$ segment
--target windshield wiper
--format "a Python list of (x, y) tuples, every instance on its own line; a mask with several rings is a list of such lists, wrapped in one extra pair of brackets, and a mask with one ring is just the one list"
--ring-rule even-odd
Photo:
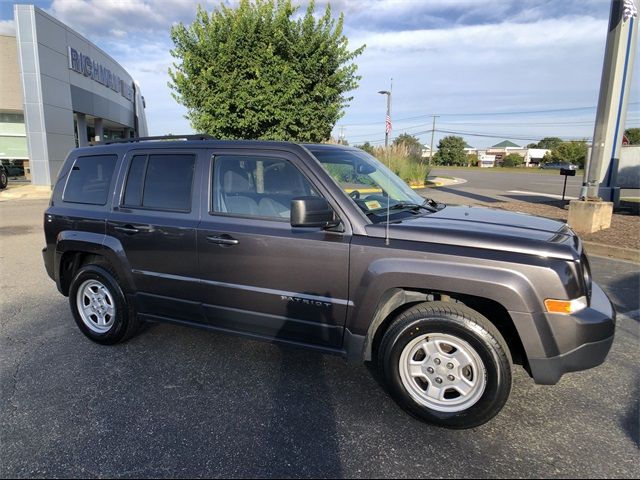
[(436, 207), (431, 204), (427, 199), (426, 201), (421, 204), (405, 202), (401, 202), (390, 206), (390, 210), (405, 209), (409, 209), (413, 210), (424, 209), (434, 212), (438, 211)]

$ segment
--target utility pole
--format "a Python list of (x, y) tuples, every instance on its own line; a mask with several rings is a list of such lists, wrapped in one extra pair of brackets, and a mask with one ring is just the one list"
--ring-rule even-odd
[(340, 144), (344, 144), (344, 130), (345, 128), (343, 124), (341, 127), (340, 125), (340, 129), (339, 142)]
[(634, 0), (612, 0), (596, 119), (591, 153), (587, 163), (580, 200), (570, 202), (568, 223), (579, 233), (589, 233), (610, 227), (613, 205), (618, 200), (619, 190), (616, 186), (619, 157), (630, 90), (632, 73), (638, 32), (636, 6)]
[(440, 116), (437, 115), (433, 115), (433, 122), (430, 148), (429, 163), (430, 166), (432, 164), (433, 152), (434, 135), (435, 131), (436, 118)]

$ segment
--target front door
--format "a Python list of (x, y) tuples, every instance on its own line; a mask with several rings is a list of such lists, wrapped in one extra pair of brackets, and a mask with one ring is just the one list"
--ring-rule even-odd
[(348, 305), (349, 226), (345, 225), (343, 231), (292, 228), (289, 222), (290, 202), (294, 197), (323, 194), (309, 181), (297, 156), (279, 151), (245, 151), (220, 151), (212, 158), (209, 178), (210, 196), (203, 208), (202, 220), (198, 229), (198, 251), (206, 321), (215, 327), (255, 334), (260, 336), (329, 347), (340, 347)]

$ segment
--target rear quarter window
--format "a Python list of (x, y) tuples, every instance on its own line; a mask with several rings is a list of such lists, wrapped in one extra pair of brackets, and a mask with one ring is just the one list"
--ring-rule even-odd
[(77, 158), (69, 174), (63, 195), (63, 201), (66, 202), (99, 205), (105, 205), (107, 201), (109, 191), (116, 164), (118, 159), (117, 155), (91, 155)]

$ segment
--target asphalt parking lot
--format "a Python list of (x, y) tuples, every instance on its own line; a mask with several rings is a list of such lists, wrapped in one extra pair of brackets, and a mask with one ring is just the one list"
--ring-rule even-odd
[(640, 277), (638, 264), (592, 258), (593, 276), (611, 296), (620, 314), (615, 343), (606, 363), (596, 369), (566, 376), (557, 386), (535, 386), (522, 369), (516, 369), (512, 396), (502, 413), (489, 424), (469, 431), (449, 431), (421, 423), (405, 414), (379, 386), (367, 367), (348, 367), (341, 358), (197, 330), (165, 325), (151, 325), (143, 334), (122, 345), (105, 348), (90, 342), (76, 329), (67, 304), (45, 273), (40, 252), (43, 245), (42, 216), (47, 201), (0, 201), (0, 477), (473, 477), (640, 477), (638, 400), (640, 381), (639, 303)]

